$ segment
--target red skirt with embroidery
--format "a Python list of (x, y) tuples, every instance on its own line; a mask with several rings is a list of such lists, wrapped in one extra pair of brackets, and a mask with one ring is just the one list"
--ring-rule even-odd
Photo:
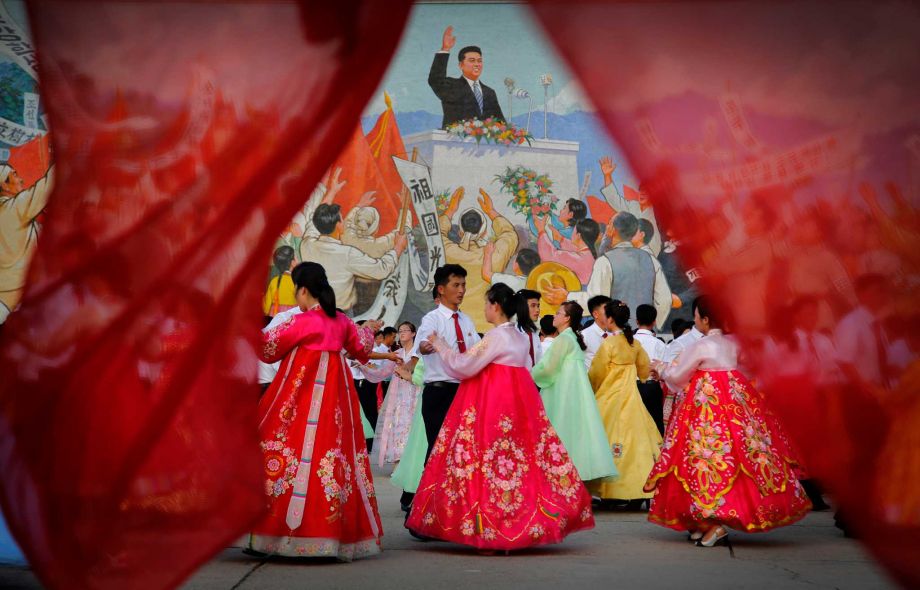
[(253, 550), (276, 555), (309, 557), (326, 556), (348, 561), (380, 552), (381, 526), (360, 415), (360, 408), (349, 370), (340, 353), (299, 348), (284, 360), (276, 378), (259, 402), (261, 448), (264, 460), (265, 490), (269, 509), (268, 516), (251, 532), (249, 545)]
[(676, 530), (700, 530), (708, 522), (750, 532), (765, 531), (795, 522), (807, 514), (812, 505), (798, 482), (797, 462), (790, 442), (773, 414), (769, 411), (761, 394), (737, 371), (699, 370), (692, 378), (681, 405), (676, 409), (668, 426), (662, 452), (649, 477), (647, 485), (655, 485), (657, 490), (649, 515), (649, 521)]
[(406, 526), (423, 535), (484, 549), (508, 550), (559, 542), (570, 533), (594, 527), (590, 498), (564, 447), (546, 416), (538, 391), (526, 368), (490, 364), (478, 375), (462, 383), (446, 417), (420, 482)]

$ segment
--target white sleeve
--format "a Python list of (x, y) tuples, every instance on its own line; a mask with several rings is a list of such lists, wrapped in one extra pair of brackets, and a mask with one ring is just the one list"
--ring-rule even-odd
[(622, 211), (626, 211), (638, 217), (641, 210), (640, 204), (635, 201), (628, 201), (617, 191), (613, 185), (601, 188), (601, 192), (610, 206), (618, 212)]
[(661, 266), (656, 259), (652, 257), (655, 270), (654, 288), (653, 293), (654, 306), (657, 312), (656, 325), (659, 330), (663, 329), (671, 308), (671, 291)]
[(322, 199), (325, 195), (327, 188), (320, 182), (312, 193), (303, 210), (304, 222), (304, 231), (303, 238), (318, 238), (320, 234), (313, 224), (313, 216)]
[(699, 365), (705, 356), (707, 347), (707, 343), (701, 340), (695, 343), (682, 352), (676, 362), (665, 367), (661, 372), (661, 377), (673, 390), (682, 390), (687, 384), (692, 374)]
[(432, 314), (426, 314), (423, 318), (417, 331), (413, 347), (410, 353), (412, 357), (420, 358), (423, 356), (419, 351), (419, 347), (420, 343), (427, 340), (429, 336), (437, 332), (436, 322)]
[(378, 259), (370, 257), (356, 248), (352, 248), (344, 262), (348, 270), (357, 277), (376, 280), (383, 280), (393, 273), (397, 264), (397, 260), (394, 251), (387, 252), (383, 257)]
[(670, 342), (666, 347), (663, 358), (663, 361), (668, 364), (672, 363), (680, 354), (684, 347), (684, 342), (678, 338)]
[(587, 311), (587, 303), (589, 299), (597, 295), (604, 295), (609, 296), (611, 291), (612, 277), (612, 269), (609, 261), (604, 255), (596, 259), (587, 288), (581, 291), (569, 293), (569, 298), (578, 303)]

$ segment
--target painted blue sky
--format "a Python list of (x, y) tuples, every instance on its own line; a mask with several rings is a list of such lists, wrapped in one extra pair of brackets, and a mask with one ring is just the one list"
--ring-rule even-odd
[[(546, 41), (541, 30), (525, 5), (424, 4), (415, 6), (401, 44), (379, 91), (369, 107), (374, 112), (379, 112), (383, 105), (382, 90), (387, 90), (393, 98), (397, 110), (439, 112), (440, 106), (427, 84), (427, 76), (434, 53), (440, 49), (443, 30), (452, 24), (457, 41), (448, 69), (448, 76), (460, 75), (456, 65), (456, 51), (467, 45), (479, 45), (483, 50), (485, 65), (482, 80), (498, 92), (504, 109), (506, 97), (503, 79), (509, 76), (535, 97), (535, 103), (542, 105), (543, 90), (539, 83), (540, 75), (548, 72), (553, 75), (556, 94), (568, 86), (571, 76)], [(525, 103), (515, 104), (515, 111), (521, 109)]]
[[(615, 182), (636, 185), (624, 159), (604, 133), (600, 123), (593, 114), (594, 109), (582, 94), (578, 85), (545, 36), (525, 4), (416, 4), (404, 36), (383, 82), (365, 111), (363, 122), (367, 131), (385, 107), (383, 91), (387, 91), (392, 98), (401, 132), (406, 135), (440, 125), (441, 105), (426, 82), (434, 52), (440, 49), (443, 32), (448, 25), (452, 25), (457, 39), (448, 68), (448, 76), (460, 75), (456, 65), (456, 52), (465, 45), (479, 45), (482, 49), (485, 64), (482, 81), (496, 90), (504, 112), (508, 115), (508, 100), (504, 80), (508, 76), (515, 80), (515, 86), (527, 90), (533, 98), (533, 112), (530, 130), (535, 137), (543, 137), (543, 89), (538, 79), (545, 73), (552, 74), (554, 84), (550, 89), (550, 114), (549, 134), (551, 138), (579, 141), (581, 146), (578, 162), (580, 179), (588, 169), (592, 174), (589, 193), (598, 195), (602, 182), (596, 159), (604, 155), (612, 155), (619, 165), (614, 177)], [(513, 105), (513, 121), (519, 125), (525, 125), (529, 101), (516, 99)]]

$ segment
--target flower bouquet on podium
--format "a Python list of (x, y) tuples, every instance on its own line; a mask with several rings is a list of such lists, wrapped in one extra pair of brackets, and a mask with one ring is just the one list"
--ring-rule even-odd
[(529, 146), (533, 137), (524, 129), (516, 126), (511, 123), (492, 117), (482, 120), (474, 118), (459, 121), (448, 126), (446, 130), (448, 135), (459, 139), (474, 138), (478, 145), (483, 139), (487, 142), (506, 146), (519, 145), (527, 142)]
[(510, 195), (509, 206), (529, 219), (535, 214), (542, 215), (555, 211), (558, 198), (553, 194), (552, 187), (553, 181), (545, 174), (538, 174), (533, 170), (521, 166), (513, 167), (507, 167), (503, 174), (496, 175), (495, 180), (501, 184), (501, 191)]

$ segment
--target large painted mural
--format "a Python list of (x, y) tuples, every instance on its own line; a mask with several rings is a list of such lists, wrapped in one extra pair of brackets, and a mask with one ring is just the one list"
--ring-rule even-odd
[(607, 138), (572, 75), (556, 56), (525, 7), (517, 5), (437, 5), (418, 5), (389, 71), (350, 142), (278, 241), (263, 307), (268, 316), (294, 302), (284, 293), (282, 273), (299, 260), (315, 260), (326, 267), (341, 307), (357, 318), (379, 318), (392, 325), (400, 318), (415, 320), (432, 307), (431, 287), (434, 268), (445, 263), (459, 263), (467, 269), (467, 295), (463, 308), (483, 331), (489, 328), (482, 314), (482, 297), (491, 282), (504, 282), (516, 288), (532, 288), (542, 293), (542, 313), (553, 313), (565, 296), (586, 296), (595, 262), (622, 241), (611, 219), (624, 211), (636, 231), (628, 238), (651, 272), (636, 274), (637, 285), (658, 309), (659, 327), (676, 317), (688, 318), (697, 272), (678, 267), (675, 243), (656, 221), (654, 210), (616, 147)]
[(20, 300), (28, 266), (41, 226), (44, 211), (52, 184), (50, 138), (38, 87), (37, 62), (30, 40), (23, 2), (0, 2), (0, 323), (4, 322)]

